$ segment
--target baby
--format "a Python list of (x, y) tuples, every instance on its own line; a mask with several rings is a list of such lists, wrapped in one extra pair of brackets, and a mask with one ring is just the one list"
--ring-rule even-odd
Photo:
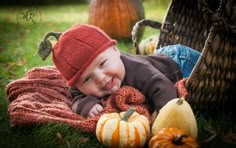
[(146, 98), (147, 102), (157, 111), (170, 100), (176, 98), (177, 94), (174, 83), (183, 77), (188, 77), (200, 54), (192, 49), (179, 44), (157, 49), (155, 54), (146, 56), (132, 55), (121, 52), (116, 46), (116, 41), (112, 39), (103, 31), (97, 27), (85, 24), (78, 24), (73, 26), (63, 33), (60, 36), (52, 51), (52, 58), (53, 62), (63, 77), (67, 80), (67, 84), (71, 87), (71, 93), (73, 97), (72, 111), (86, 117), (93, 117), (99, 114), (103, 110), (103, 106), (100, 100), (102, 98), (111, 95), (124, 85), (130, 86), (140, 91)]

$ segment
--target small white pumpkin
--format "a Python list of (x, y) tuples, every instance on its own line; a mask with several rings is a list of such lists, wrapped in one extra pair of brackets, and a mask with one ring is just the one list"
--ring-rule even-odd
[(145, 55), (152, 54), (154, 53), (156, 44), (158, 40), (158, 36), (157, 35), (153, 35), (151, 36), (146, 39), (142, 40), (138, 46), (139, 46), (139, 50), (141, 55)]
[(118, 113), (110, 113), (102, 115), (98, 121), (96, 129), (96, 134), (98, 141), (106, 146), (111, 147), (143, 147), (149, 138), (150, 136), (150, 127), (148, 119), (144, 116), (136, 112), (134, 108), (132, 108), (128, 110), (129, 111)]

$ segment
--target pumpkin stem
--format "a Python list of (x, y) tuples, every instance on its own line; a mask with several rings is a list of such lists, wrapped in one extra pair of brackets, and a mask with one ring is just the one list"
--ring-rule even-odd
[(121, 120), (128, 121), (129, 117), (137, 110), (135, 108), (132, 108), (128, 109), (122, 117)]
[(179, 145), (183, 145), (185, 143), (181, 140), (184, 138), (185, 138), (189, 137), (185, 134), (182, 134), (182, 135), (175, 137), (172, 141), (173, 144)]
[(179, 105), (183, 104), (184, 98), (185, 97), (182, 97), (178, 99), (177, 104)]

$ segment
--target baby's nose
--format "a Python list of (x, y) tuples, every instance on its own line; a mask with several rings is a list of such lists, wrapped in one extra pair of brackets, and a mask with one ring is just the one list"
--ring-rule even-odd
[(98, 73), (96, 73), (95, 79), (96, 83), (103, 83), (105, 79), (106, 75), (104, 73), (100, 72)]

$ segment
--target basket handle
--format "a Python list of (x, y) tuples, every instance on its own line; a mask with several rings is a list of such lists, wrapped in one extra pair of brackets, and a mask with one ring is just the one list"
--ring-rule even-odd
[(161, 29), (162, 23), (156, 21), (145, 19), (143, 19), (139, 21), (133, 26), (133, 29), (131, 34), (132, 36), (133, 46), (135, 49), (136, 54), (139, 55), (140, 55), (140, 52), (137, 41), (137, 36), (138, 32), (141, 27), (147, 26), (158, 29)]

